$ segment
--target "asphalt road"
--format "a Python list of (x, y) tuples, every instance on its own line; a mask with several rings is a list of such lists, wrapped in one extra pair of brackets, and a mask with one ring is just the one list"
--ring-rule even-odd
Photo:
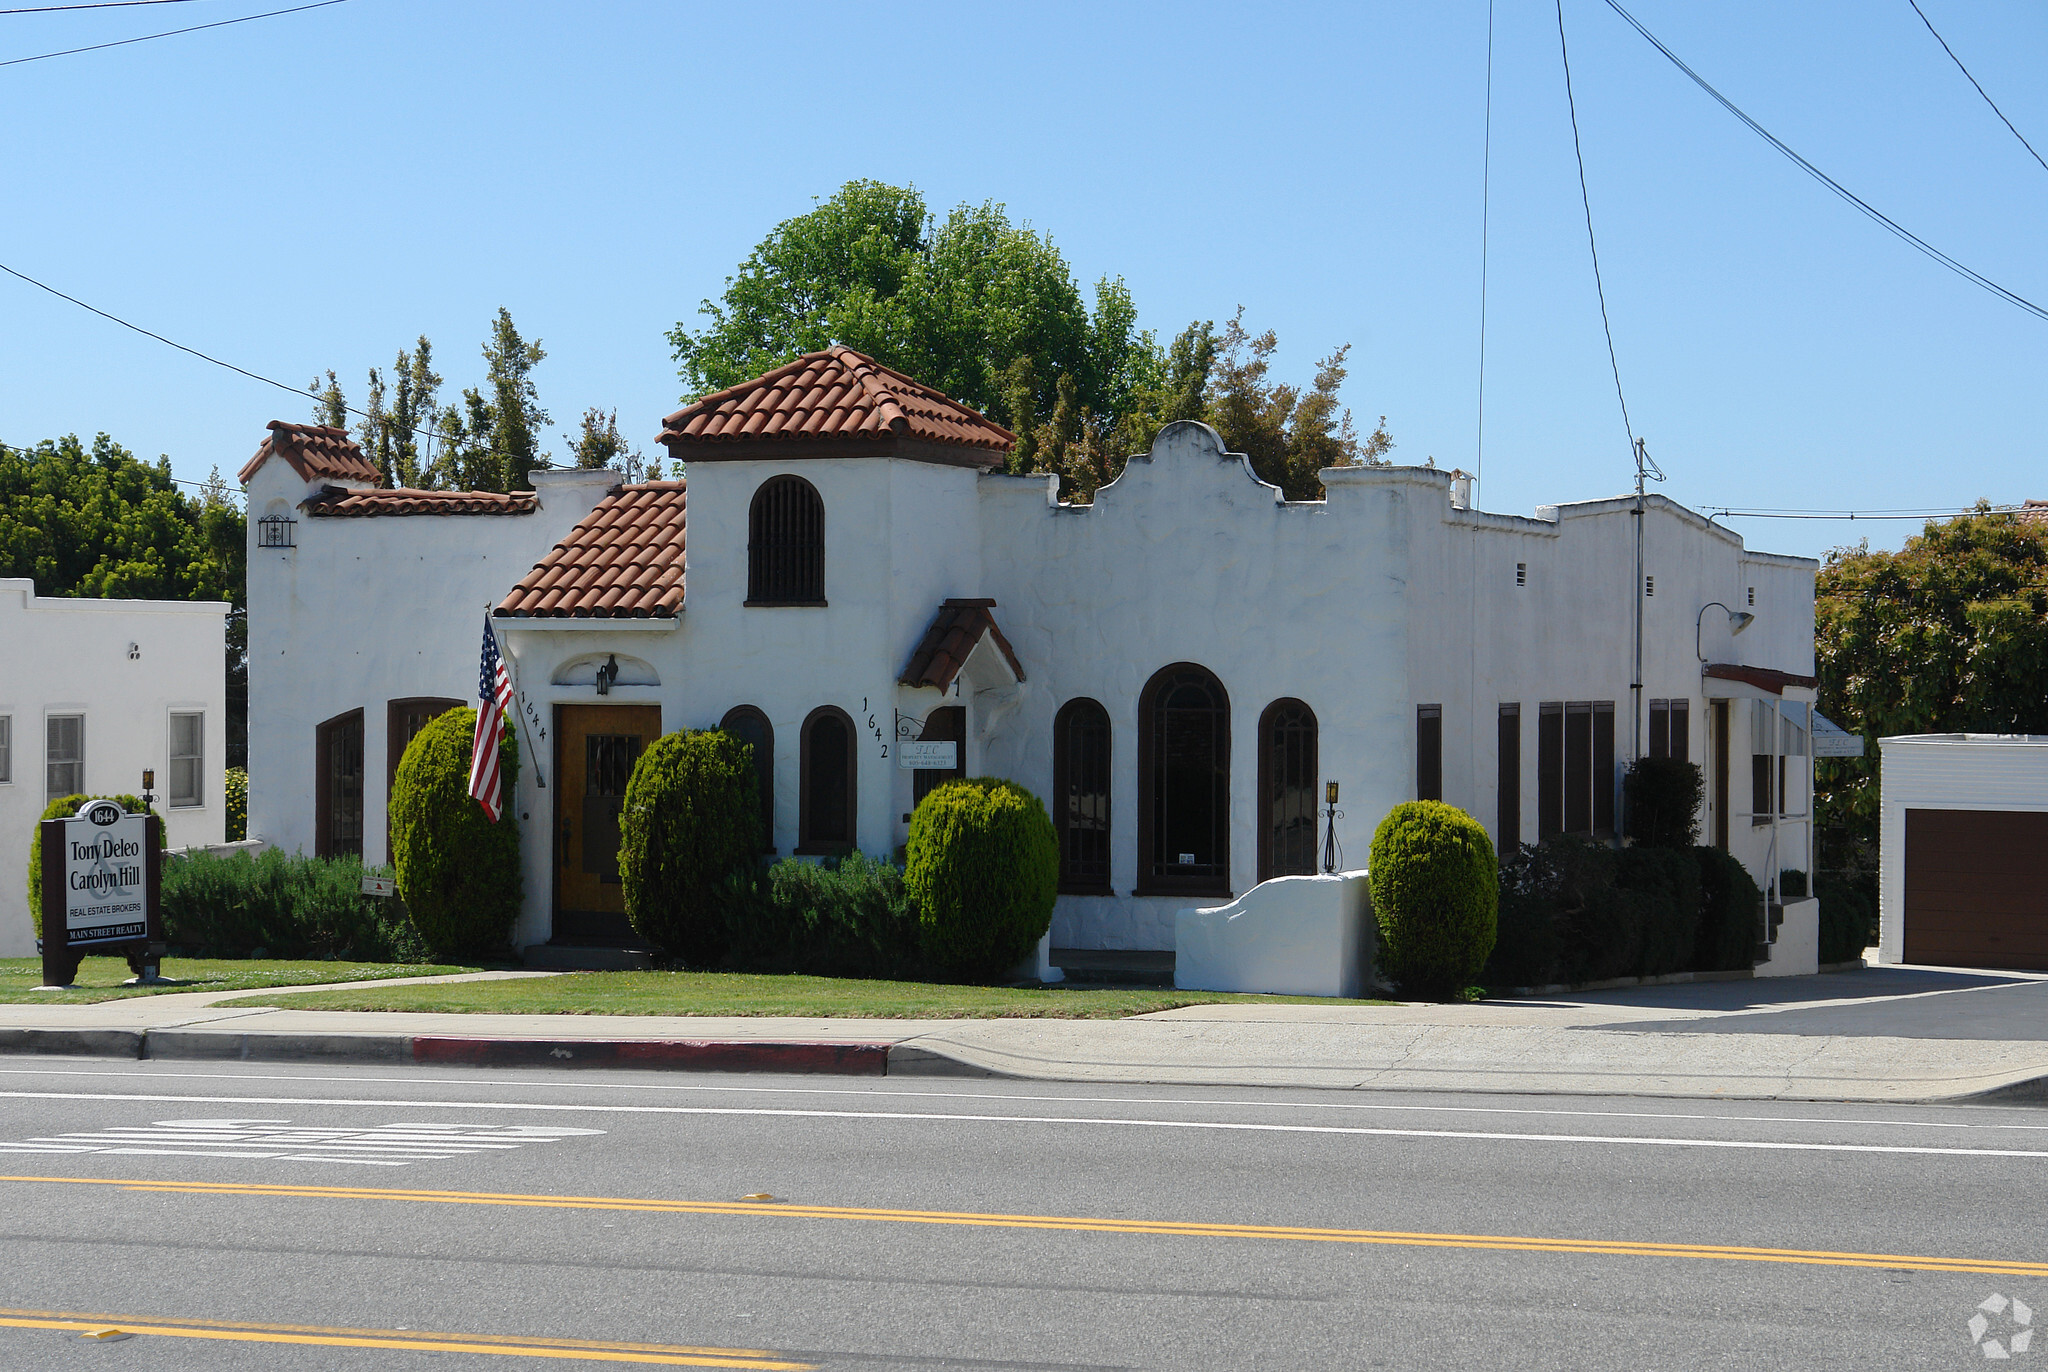
[(1969, 1321), (1992, 1296), (1981, 1334), (2010, 1346), (2022, 1313), (2048, 1327), (2048, 1110), (2011, 1107), (1891, 1107), (1042, 1085), (1015, 1082), (167, 1064), (0, 1058), (0, 1369), (443, 1369), (668, 1365), (835, 1368), (1946, 1368), (1984, 1365)]

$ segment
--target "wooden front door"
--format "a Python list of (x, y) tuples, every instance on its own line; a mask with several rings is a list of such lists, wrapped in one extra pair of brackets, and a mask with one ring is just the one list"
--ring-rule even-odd
[(638, 942), (625, 916), (621, 881), (618, 871), (619, 821), (626, 786), (640, 753), (660, 735), (660, 709), (653, 705), (561, 705), (556, 713), (555, 888), (554, 941), (615, 946)]

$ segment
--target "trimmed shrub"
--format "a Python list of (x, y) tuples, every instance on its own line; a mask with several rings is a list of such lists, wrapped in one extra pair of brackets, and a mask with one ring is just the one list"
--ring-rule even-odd
[(947, 782), (929, 793), (913, 813), (908, 836), (905, 886), (919, 913), (923, 953), (940, 973), (978, 980), (999, 979), (1028, 955), (1048, 929), (1057, 894), (1059, 860), (1056, 833), (1043, 803), (1029, 790), (1001, 778), (983, 777)]
[(1641, 936), (1637, 975), (1662, 976), (1690, 968), (1699, 926), (1702, 895), (1698, 861), (1685, 849), (1637, 847), (1615, 853), (1617, 888), (1641, 897)]
[(1693, 847), (1704, 798), (1703, 774), (1697, 765), (1674, 758), (1639, 758), (1624, 775), (1624, 801), (1629, 835), (1637, 846), (1681, 850)]
[(1497, 857), (1484, 827), (1463, 811), (1439, 801), (1415, 801), (1395, 806), (1377, 828), (1370, 850), (1369, 881), (1379, 936), (1379, 970), (1405, 994), (1419, 999), (1448, 1000), (1459, 997), (1481, 972), (1496, 941), (1499, 885)]
[(254, 856), (243, 851), (223, 858), (200, 850), (167, 860), (163, 873), (162, 908), (165, 940), (189, 956), (248, 957), (260, 951), (266, 956), (291, 959), (347, 958), (375, 962), (424, 962), (426, 949), (404, 913), (392, 900), (362, 896), (363, 863), (353, 857), (326, 859), (270, 850)]
[(426, 948), (438, 956), (495, 956), (506, 952), (523, 893), (516, 786), (520, 761), (515, 729), (503, 729), (499, 746), (501, 793), (507, 801), (498, 823), (491, 822), (467, 791), (476, 711), (457, 707), (431, 720), (407, 747), (396, 772), (389, 804), (392, 857), (399, 889), (412, 924)]
[(245, 841), (247, 834), (248, 771), (244, 768), (229, 768), (225, 774), (224, 792), (226, 805), (225, 826), (225, 842), (232, 843)]
[(1860, 958), (1875, 939), (1876, 909), (1866, 895), (1853, 884), (1823, 877), (1815, 887), (1819, 902), (1819, 961), (1824, 964), (1846, 962)]
[(1703, 898), (1692, 966), (1697, 971), (1745, 970), (1753, 966), (1759, 927), (1758, 915), (1763, 896), (1745, 868), (1727, 852), (1707, 845), (1693, 849), (1699, 866)]
[[(27, 876), (27, 889), (30, 917), (36, 938), (42, 938), (42, 899), (40, 825), (30, 831)], [(59, 798), (50, 802), (40, 816), (39, 820), (72, 816), (85, 802), (97, 800), (113, 800), (129, 813), (156, 813), (134, 795), (95, 796), (81, 793)], [(167, 847), (167, 835), (164, 828), (159, 826), (159, 848)]]
[(727, 915), (716, 895), (732, 873), (752, 870), (763, 847), (757, 777), (750, 746), (729, 732), (679, 731), (657, 739), (640, 754), (627, 786), (620, 821), (619, 866), (627, 915), (637, 933), (687, 966), (716, 966), (727, 950)]
[(847, 977), (914, 979), (924, 975), (919, 921), (900, 867), (856, 852), (820, 863), (790, 857), (765, 870), (733, 872), (713, 895), (725, 909), (728, 949), (726, 964), (735, 970)]
[(1562, 979), (1558, 922), (1554, 901), (1542, 882), (1544, 863), (1541, 849), (1520, 844), (1503, 857), (1500, 870), (1496, 942), (1479, 980), (1492, 989), (1529, 988), (1555, 983)]

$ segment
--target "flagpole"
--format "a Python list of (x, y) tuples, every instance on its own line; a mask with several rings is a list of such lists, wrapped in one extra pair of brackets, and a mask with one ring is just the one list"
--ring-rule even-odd
[[(540, 755), (534, 744), (526, 717), (526, 699), (519, 683), (519, 660), (510, 656), (508, 650), (501, 649), (501, 657), (510, 659), (518, 726), (527, 744), (527, 749), (537, 789), (547, 789), (541, 765)], [(485, 607), (486, 622), (491, 623), (491, 606), (488, 602)]]

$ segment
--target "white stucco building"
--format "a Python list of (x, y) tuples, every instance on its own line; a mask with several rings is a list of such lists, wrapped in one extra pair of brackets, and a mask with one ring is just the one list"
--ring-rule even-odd
[[(1201, 423), (1173, 424), (1088, 506), (1060, 505), (1053, 478), (999, 475), (1010, 434), (905, 376), (835, 347), (671, 415), (661, 439), (689, 480), (617, 488), (611, 473), (536, 473), (536, 498), (382, 493), (338, 430), (320, 469), (267, 458), (301, 451), (308, 430), (278, 426), (250, 468), (251, 834), (310, 851), (331, 844), (344, 811), (366, 856), (382, 857), (383, 768), (401, 704), (427, 699), (474, 702), (482, 605), (490, 601), (540, 767), (526, 769), (511, 817), (524, 826), (527, 878), (521, 944), (624, 937), (612, 860), (618, 794), (638, 748), (662, 731), (725, 725), (756, 743), (778, 853), (894, 852), (917, 796), (944, 773), (901, 770), (904, 742), (957, 741), (957, 773), (1009, 775), (1045, 798), (1060, 830), (1065, 868), (1052, 943), (1067, 949), (1170, 950), (1175, 912), (1317, 864), (1323, 782), (1342, 783), (1340, 839), (1355, 866), (1391, 804), (1434, 795), (1471, 811), (1501, 840), (1615, 831), (1620, 774), (1635, 750), (1689, 756), (1709, 777), (1703, 841), (1724, 844), (1768, 886), (1776, 869), (1807, 869), (1814, 561), (1748, 551), (1737, 535), (1659, 496), (1643, 502), (1644, 580), (1638, 600), (1635, 497), (1544, 507), (1533, 519), (1472, 511), (1450, 473), (1406, 466), (1326, 470), (1326, 500), (1288, 503)], [(347, 793), (334, 783), (335, 721), (355, 717), (359, 754)], [(297, 532), (288, 551), (265, 550), (265, 510)], [(1637, 604), (1643, 612), (1642, 690), (1632, 691)]]
[(226, 603), (39, 597), (29, 579), (0, 579), (0, 837), (0, 957), (29, 956), (35, 947), (26, 889), (28, 851), (38, 819), (50, 801), (70, 794), (140, 794), (145, 768), (154, 772), (157, 802), (170, 847), (222, 843), (225, 831)]

